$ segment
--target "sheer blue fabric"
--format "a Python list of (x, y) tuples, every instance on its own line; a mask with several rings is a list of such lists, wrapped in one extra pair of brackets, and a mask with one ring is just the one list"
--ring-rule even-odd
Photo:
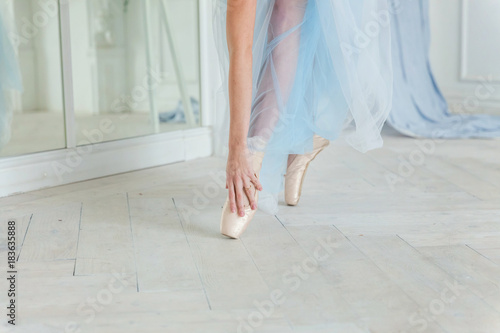
[[(429, 51), (430, 41), (428, 0), (406, 1), (401, 3), (400, 8), (392, 15), (393, 25), (393, 62), (395, 87), (394, 91), (393, 108), (387, 122), (398, 131), (409, 136), (435, 138), (473, 138), (500, 137), (500, 117), (491, 115), (479, 115), (453, 114), (448, 111), (448, 105), (434, 79), (429, 60)], [(481, 86), (480, 94), (488, 93), (487, 87)], [(398, 3), (398, 0), (391, 0)]]
[[(330, 140), (342, 137), (357, 150), (364, 152), (382, 146), (380, 131), (391, 109), (392, 97), (392, 74), (390, 9), (386, 0), (258, 0), (254, 31), (252, 108), (247, 143), (252, 151), (266, 151), (259, 177), (264, 189), (259, 196), (259, 207), (269, 213), (276, 213), (278, 206), (278, 194), (283, 190), (283, 179), (289, 154), (303, 154), (312, 150), (312, 137), (316, 134)], [(229, 124), (228, 96), (227, 81), (229, 64), (226, 39), (226, 18), (227, 0), (216, 0), (214, 10), (214, 32), (220, 59), (222, 84), (218, 94), (216, 121), (216, 148), (227, 147)]]
[(12, 119), (12, 111), (9, 107), (6, 94), (9, 89), (22, 90), (21, 76), (17, 60), (4, 20), (2, 16), (3, 13), (0, 13), (0, 150), (10, 139), (11, 132), (10, 127)]

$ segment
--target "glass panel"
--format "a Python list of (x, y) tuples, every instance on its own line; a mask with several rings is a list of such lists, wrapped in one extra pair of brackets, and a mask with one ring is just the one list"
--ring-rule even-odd
[[(126, 138), (199, 126), (199, 95), (198, 4), (196, 0), (71, 0), (70, 5), (74, 98), (78, 145)], [(184, 104), (183, 100), (189, 101), (187, 109)]]
[(14, 1), (0, 1), (0, 156), (11, 156), (62, 148), (66, 147), (65, 140), (62, 87), (58, 10), (56, 1), (20, 0)]

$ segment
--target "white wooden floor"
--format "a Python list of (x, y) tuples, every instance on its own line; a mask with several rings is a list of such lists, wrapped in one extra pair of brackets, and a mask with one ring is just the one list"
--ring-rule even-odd
[[(154, 168), (0, 199), (2, 268), (6, 261), (6, 221), (17, 220), (18, 246), (18, 325), (11, 332), (78, 332), (132, 332), (218, 333), (233, 332), (384, 332), (500, 332), (500, 140), (468, 140), (435, 142), (391, 136), (386, 137), (385, 148), (362, 154), (340, 143), (332, 143), (309, 167), (299, 207), (282, 206), (277, 217), (258, 212), (241, 240), (229, 240), (218, 234), (220, 211), (226, 195), (224, 184), (224, 161), (212, 158)], [(6, 290), (5, 279), (1, 279), (2, 322), (0, 331), (9, 331), (5, 316)]]

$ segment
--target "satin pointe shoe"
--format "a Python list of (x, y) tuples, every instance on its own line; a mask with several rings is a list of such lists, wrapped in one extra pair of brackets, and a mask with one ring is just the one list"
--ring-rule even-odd
[(306, 171), (310, 162), (325, 148), (329, 145), (329, 140), (323, 138), (315, 134), (313, 138), (313, 148), (312, 152), (305, 154), (298, 154), (289, 165), (285, 175), (285, 202), (289, 205), (293, 206), (297, 205), (300, 198), (302, 186)]
[[(221, 234), (234, 239), (239, 238), (244, 231), (245, 231), (256, 212), (256, 210), (252, 210), (247, 198), (244, 207), (245, 214), (243, 217), (239, 216), (237, 212), (231, 213), (229, 197), (227, 197), (222, 210), (220, 229)], [(252, 154), (253, 169), (258, 179), (259, 177), (259, 173), (261, 168), (264, 155), (264, 152), (256, 152)], [(251, 187), (255, 190), (255, 201), (258, 202), (258, 191), (252, 183)]]

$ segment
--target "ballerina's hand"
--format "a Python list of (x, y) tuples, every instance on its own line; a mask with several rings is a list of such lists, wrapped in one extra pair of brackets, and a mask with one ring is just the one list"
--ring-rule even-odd
[(234, 152), (230, 151), (227, 162), (226, 171), (226, 187), (229, 191), (228, 195), (230, 203), (230, 208), (233, 213), (237, 211), (239, 216), (243, 217), (245, 214), (244, 209), (244, 205), (249, 204), (252, 209), (253, 210), (257, 209), (257, 203), (255, 200), (255, 189), (261, 191), (262, 187), (253, 170), (251, 156), (250, 152), (246, 148)]

